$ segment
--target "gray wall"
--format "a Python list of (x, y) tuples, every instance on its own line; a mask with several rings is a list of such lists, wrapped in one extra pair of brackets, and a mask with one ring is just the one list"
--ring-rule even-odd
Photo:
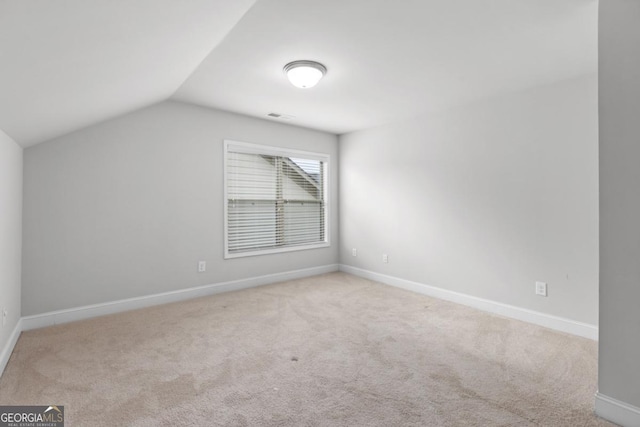
[(20, 289), (21, 283), (22, 208), (22, 164), (23, 150), (8, 136), (0, 129), (0, 309), (5, 308), (8, 312), (6, 326), (0, 328), (0, 351), (4, 348), (21, 315)]
[[(417, 282), (596, 325), (598, 321), (598, 242), (597, 77), (593, 75), (480, 102), (436, 115), (428, 115), (407, 121), (340, 136), (340, 193), (341, 263)], [(547, 281), (550, 295), (546, 298), (534, 295), (534, 281)], [(382, 263), (382, 253), (389, 254), (389, 264)], [(351, 248), (358, 248), (357, 258), (351, 255)]]
[[(333, 135), (174, 102), (166, 102), (77, 132), (25, 150), (24, 197), (24, 259), (22, 305), (23, 316), (237, 279), (338, 263), (337, 164), (331, 166), (331, 247), (320, 249), (227, 260), (223, 260), (223, 139), (229, 139), (327, 153), (337, 163), (337, 137)], [(207, 272), (197, 274), (197, 260), (207, 260)]]
[(599, 47), (600, 153), (600, 311), (599, 392), (640, 408), (640, 370), (637, 365), (640, 360), (640, 56), (638, 52), (640, 44), (640, 2), (628, 0), (609, 0), (600, 2)]

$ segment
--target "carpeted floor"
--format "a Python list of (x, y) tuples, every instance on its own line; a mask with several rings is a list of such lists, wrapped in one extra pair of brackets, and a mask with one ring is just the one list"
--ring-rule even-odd
[(341, 272), (77, 322), (23, 333), (0, 381), (0, 404), (64, 404), (68, 426), (172, 426), (176, 425), (223, 426), (599, 426), (612, 425), (594, 416), (592, 408), (596, 389), (597, 343), (365, 280)]

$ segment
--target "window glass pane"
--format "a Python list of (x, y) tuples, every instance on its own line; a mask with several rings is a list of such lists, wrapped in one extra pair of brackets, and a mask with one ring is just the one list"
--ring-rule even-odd
[(285, 204), (284, 210), (285, 226), (284, 244), (298, 244), (316, 242), (324, 240), (322, 222), (323, 224), (322, 205), (320, 202), (290, 202)]
[(327, 162), (318, 159), (321, 155), (313, 154), (306, 158), (303, 153), (293, 156), (281, 155), (281, 149), (271, 149), (251, 144), (234, 145), (228, 143), (226, 154), (226, 199), (227, 254), (254, 253), (261, 250), (274, 250), (321, 244), (326, 244), (326, 197), (325, 178)]
[(249, 249), (266, 248), (272, 248), (276, 246), (276, 205), (275, 201), (262, 200), (235, 200), (229, 202), (228, 213), (228, 243), (229, 251), (240, 251)]

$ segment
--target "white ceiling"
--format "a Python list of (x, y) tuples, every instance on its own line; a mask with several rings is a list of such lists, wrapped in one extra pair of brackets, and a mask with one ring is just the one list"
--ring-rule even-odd
[[(174, 99), (262, 117), (271, 112), (297, 116), (289, 123), (340, 133), (373, 126), (398, 118), (438, 110), (486, 96), (546, 83), (596, 71), (597, 57), (597, 1), (573, 0), (302, 0), (262, 0), (257, 3), (175, 94)], [(302, 90), (289, 85), (282, 72), (284, 64), (297, 59), (317, 60), (329, 68), (326, 77), (314, 89)]]
[(22, 145), (27, 146), (166, 99), (178, 88), (198, 65), (225, 37), (256, 0), (0, 0), (0, 128)]
[[(0, 0), (0, 127), (25, 147), (168, 98), (264, 118), (271, 112), (296, 116), (287, 123), (339, 133), (370, 127), (400, 118), (440, 110), (481, 98), (597, 72), (597, 0), (290, 0), (11, 0)], [(314, 89), (302, 90), (289, 85), (281, 69), (287, 62), (302, 59), (318, 60), (329, 68), (326, 77)]]

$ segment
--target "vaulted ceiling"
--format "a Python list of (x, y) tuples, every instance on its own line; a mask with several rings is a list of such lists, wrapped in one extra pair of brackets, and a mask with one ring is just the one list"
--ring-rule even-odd
[[(597, 72), (597, 0), (320, 0), (0, 0), (0, 128), (25, 147), (81, 128), (168, 99), (203, 105), (263, 118), (272, 112), (294, 116), (287, 123), (340, 134), (419, 114), (441, 110), (482, 98)], [(302, 58), (322, 62), (329, 71), (316, 88), (304, 90), (291, 86), (281, 70), (286, 63)]]

